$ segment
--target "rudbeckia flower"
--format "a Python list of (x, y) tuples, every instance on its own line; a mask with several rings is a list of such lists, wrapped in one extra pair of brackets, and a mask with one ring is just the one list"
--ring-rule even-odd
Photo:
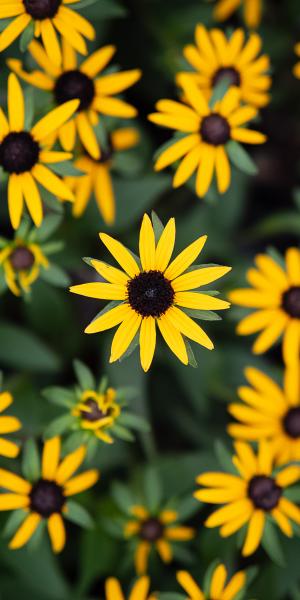
[(247, 335), (260, 332), (252, 348), (255, 354), (260, 354), (265, 352), (283, 335), (282, 347), (284, 360), (286, 364), (298, 362), (300, 341), (300, 251), (296, 248), (290, 248), (286, 251), (285, 260), (285, 269), (281, 266), (270, 256), (266, 254), (257, 255), (255, 259), (256, 267), (248, 270), (247, 279), (252, 288), (236, 289), (229, 294), (231, 301), (236, 304), (244, 307), (258, 309), (253, 313), (247, 316), (240, 322), (237, 328), (237, 333), (241, 335)]
[(109, 137), (107, 150), (102, 149), (101, 156), (97, 161), (87, 154), (82, 154), (75, 162), (75, 166), (86, 175), (78, 177), (70, 177), (66, 178), (66, 182), (74, 194), (75, 198), (72, 208), (73, 216), (80, 217), (85, 210), (92, 193), (94, 193), (98, 208), (105, 222), (110, 226), (115, 220), (115, 201), (111, 171), (114, 166), (114, 159), (117, 153), (132, 148), (138, 143), (139, 137), (137, 130), (130, 128), (120, 128), (112, 132)]
[[(209, 31), (202, 25), (197, 25), (195, 33), (195, 45), (187, 45), (184, 49), (183, 53), (186, 60), (198, 73), (189, 73), (208, 99), (214, 87), (226, 78), (230, 86), (237, 86), (241, 94), (241, 100), (250, 105), (260, 108), (267, 105), (270, 101), (270, 97), (268, 93), (272, 81), (268, 73), (270, 63), (268, 55), (260, 55), (262, 40), (258, 33), (250, 33), (249, 38), (245, 40), (245, 32), (241, 29), (237, 29), (227, 38), (223, 31), (219, 29), (213, 29)], [(179, 82), (181, 74), (178, 75)]]
[[(7, 434), (13, 433), (20, 430), (22, 426), (21, 422), (16, 417), (4, 415), (0, 414), (0, 455), (10, 458), (15, 458), (19, 453), (19, 449), (18, 445), (14, 442), (3, 438), (2, 435)], [(0, 413), (3, 413), (13, 402), (13, 398), (10, 392), (6, 391), (0, 392)]]
[(8, 242), (6, 246), (0, 250), (0, 265), (3, 269), (7, 286), (14, 295), (19, 296), (23, 293), (29, 293), (32, 284), (39, 278), (41, 269), (48, 269), (49, 265), (49, 261), (38, 244), (25, 241), (18, 238), (12, 242)]
[(8, 79), (8, 120), (0, 107), (0, 165), (8, 177), (8, 206), (12, 225), (16, 230), (19, 226), (23, 210), (24, 198), (30, 214), (36, 226), (40, 226), (43, 218), (42, 200), (36, 182), (40, 183), (45, 188), (58, 197), (65, 200), (73, 201), (73, 195), (64, 182), (45, 165), (70, 159), (73, 155), (68, 153), (51, 151), (47, 149), (46, 140), (50, 134), (61, 126), (71, 117), (78, 107), (79, 100), (72, 100), (63, 104), (38, 121), (28, 132), (25, 127), (25, 113), (23, 91), (15, 74), (11, 73)]
[(61, 67), (57, 66), (50, 57), (48, 57), (40, 44), (34, 40), (30, 45), (29, 50), (32, 56), (42, 71), (36, 70), (30, 73), (24, 70), (22, 61), (15, 59), (8, 60), (8, 66), (27, 82), (38, 88), (51, 92), (54, 104), (58, 106), (73, 99), (79, 99), (79, 104), (73, 118), (61, 124), (53, 131), (52, 142), (58, 137), (62, 146), (65, 151), (72, 151), (75, 145), (77, 132), (84, 147), (91, 156), (96, 159), (100, 158), (101, 151), (93, 126), (97, 124), (99, 114), (125, 118), (134, 118), (137, 114), (136, 109), (124, 101), (114, 96), (131, 86), (142, 76), (139, 69), (100, 75), (116, 51), (115, 46), (106, 46), (93, 53), (79, 65), (77, 60), (76, 53), (67, 42), (63, 43), (63, 58)]
[[(246, 582), (246, 573), (242, 571), (237, 572), (226, 584), (227, 576), (227, 570), (223, 564), (219, 564), (213, 571), (209, 584), (209, 598), (213, 598), (215, 600), (235, 600), (239, 594), (239, 598)], [(192, 576), (187, 571), (179, 571), (177, 574), (177, 581), (188, 595), (188, 600), (205, 600), (207, 596), (198, 585)]]
[(197, 483), (207, 488), (196, 491), (194, 495), (200, 502), (224, 505), (206, 519), (205, 525), (210, 528), (220, 526), (220, 533), (221, 537), (227, 537), (239, 531), (243, 526), (248, 525), (242, 549), (242, 556), (248, 556), (255, 552), (263, 537), (266, 523), (270, 520), (276, 523), (284, 535), (292, 538), (293, 532), (291, 521), (300, 525), (300, 508), (286, 497), (286, 488), (300, 479), (300, 468), (294, 465), (286, 467), (274, 473), (274, 460), (271, 447), (266, 441), (260, 441), (257, 456), (249, 444), (242, 442), (234, 443), (236, 454), (232, 459), (236, 474), (220, 472), (209, 472), (201, 474), (197, 479)]
[[(300, 62), (298, 62), (294, 67), (293, 71), (295, 76), (299, 79), (300, 79)], [(298, 57), (300, 57), (300, 43), (297, 43), (295, 46), (295, 52)]]
[(147, 572), (149, 556), (152, 549), (156, 549), (163, 562), (167, 563), (171, 562), (173, 557), (172, 546), (172, 542), (184, 541), (188, 541), (194, 538), (195, 534), (195, 530), (190, 527), (179, 525), (177, 512), (169, 509), (163, 510), (157, 514), (153, 514), (145, 507), (141, 505), (131, 506), (130, 512), (135, 519), (131, 519), (125, 524), (124, 531), (125, 538), (134, 540), (135, 544), (135, 566), (137, 574), (141, 575)]
[(84, 37), (92, 41), (95, 37), (95, 31), (93, 26), (83, 17), (76, 11), (72, 10), (69, 5), (76, 4), (81, 0), (8, 0), (7, 3), (2, 1), (0, 5), (0, 19), (13, 18), (13, 19), (0, 35), (0, 51), (2, 51), (12, 44), (17, 37), (21, 35), (26, 28), (32, 23), (34, 27), (34, 36), (42, 39), (46, 52), (56, 65), (60, 65), (62, 60), (60, 44), (57, 35), (56, 31), (64, 38), (80, 53), (86, 55), (87, 49)]
[(61, 552), (65, 545), (66, 537), (63, 515), (67, 517), (69, 512), (68, 499), (72, 496), (86, 490), (95, 484), (98, 479), (99, 475), (97, 470), (90, 470), (73, 477), (74, 473), (82, 463), (86, 454), (86, 448), (81, 446), (67, 456), (60, 462), (61, 441), (58, 436), (45, 442), (42, 457), (41, 475), (38, 479), (32, 482), (26, 480), (20, 476), (4, 469), (0, 469), (1, 488), (9, 491), (0, 494), (0, 510), (23, 510), (24, 518), (9, 544), (10, 549), (18, 549), (26, 544), (43, 521), (47, 521), (47, 525), (52, 548), (55, 553)]
[[(147, 576), (143, 576), (138, 579), (134, 584), (128, 597), (128, 600), (156, 600), (156, 596), (152, 594), (148, 596), (150, 585), (150, 580)], [(122, 591), (119, 581), (115, 578), (108, 578), (105, 583), (105, 600), (125, 600), (125, 597)]]
[(214, 18), (219, 21), (223, 21), (229, 18), (232, 14), (235, 11), (241, 6), (243, 6), (243, 12), (244, 18), (246, 25), (250, 28), (256, 28), (260, 25), (262, 12), (262, 0), (217, 0), (217, 4), (214, 10)]
[(237, 390), (242, 403), (231, 403), (228, 408), (230, 414), (239, 422), (228, 425), (228, 433), (239, 440), (258, 441), (266, 438), (270, 443), (277, 463), (281, 465), (294, 461), (300, 461), (300, 406), (299, 365), (286, 368), (283, 389), (267, 375), (257, 369), (249, 367), (245, 370), (245, 376), (250, 386), (242, 386)]
[(107, 234), (101, 233), (100, 239), (122, 268), (123, 271), (98, 260), (91, 260), (91, 265), (105, 281), (71, 286), (70, 292), (93, 298), (111, 300), (115, 301), (109, 310), (107, 308), (86, 327), (85, 333), (97, 333), (119, 325), (112, 342), (110, 362), (114, 362), (121, 358), (135, 337), (139, 333), (141, 366), (147, 372), (152, 362), (156, 344), (156, 324), (165, 341), (175, 355), (186, 365), (189, 361), (187, 348), (183, 335), (209, 349), (213, 349), (213, 344), (201, 327), (192, 320), (189, 315), (197, 314), (192, 310), (216, 310), (229, 308), (229, 303), (194, 290), (221, 277), (230, 271), (229, 267), (218, 266), (188, 270), (203, 248), (207, 237), (202, 235), (170, 262), (175, 242), (175, 220), (171, 218), (156, 242), (153, 226), (149, 217), (145, 213), (141, 227), (139, 243), (140, 261), (119, 242)]
[(260, 144), (266, 142), (266, 136), (259, 132), (243, 127), (246, 123), (257, 115), (257, 111), (253, 106), (240, 106), (240, 92), (235, 86), (229, 89), (223, 98), (210, 107), (203, 93), (188, 74), (180, 74), (180, 84), (183, 89), (186, 103), (169, 100), (161, 100), (155, 105), (159, 112), (149, 115), (149, 119), (155, 124), (175, 130), (186, 135), (179, 138), (175, 136), (174, 143), (160, 154), (155, 164), (155, 170), (159, 171), (181, 159), (173, 180), (173, 186), (178, 187), (183, 184), (197, 171), (196, 178), (196, 193), (201, 197), (206, 194), (211, 184), (215, 171), (219, 193), (225, 193), (230, 184), (231, 172), (226, 145), (231, 140), (253, 144)]
[(113, 439), (107, 430), (111, 428), (120, 415), (121, 409), (115, 400), (116, 396), (116, 390), (112, 388), (108, 388), (104, 393), (100, 394), (93, 390), (86, 390), (82, 393), (79, 401), (76, 406), (72, 409), (72, 415), (78, 418), (80, 429), (86, 430), (91, 432), (99, 439), (107, 443), (112, 443)]

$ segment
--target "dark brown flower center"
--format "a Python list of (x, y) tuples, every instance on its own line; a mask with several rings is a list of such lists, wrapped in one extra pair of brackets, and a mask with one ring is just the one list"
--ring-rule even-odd
[(49, 18), (53, 18), (56, 14), (61, 4), (62, 0), (23, 0), (26, 12), (34, 18), (32, 19), (41, 20)]
[(290, 316), (294, 318), (300, 318), (300, 286), (295, 286), (290, 288), (290, 289), (283, 293), (282, 298), (282, 307), (286, 313)]
[(155, 542), (163, 536), (164, 528), (162, 524), (158, 519), (154, 518), (150, 518), (142, 524), (140, 531), (140, 537), (145, 540), (149, 542)]
[(62, 104), (70, 100), (77, 99), (81, 100), (77, 111), (82, 111), (88, 108), (92, 102), (95, 94), (95, 89), (93, 80), (79, 70), (70, 70), (64, 72), (56, 81), (54, 92), (55, 99), (57, 104)]
[(285, 416), (283, 420), (283, 426), (285, 431), (290, 437), (295, 439), (300, 437), (300, 407), (296, 407), (289, 409)]
[(219, 69), (218, 69), (214, 75), (212, 80), (213, 86), (215, 86), (219, 83), (225, 79), (227, 79), (229, 85), (235, 86), (239, 86), (241, 82), (241, 78), (239, 73), (235, 68), (231, 67), (224, 67)]
[(97, 403), (93, 398), (86, 400), (84, 404), (86, 405), (89, 410), (81, 410), (81, 415), (84, 419), (92, 422), (97, 421), (107, 416), (99, 407)]
[(266, 511), (270, 511), (276, 507), (280, 499), (282, 492), (282, 488), (276, 484), (273, 478), (262, 475), (258, 475), (253, 477), (249, 482), (248, 493), (249, 498), (253, 501), (255, 507)]
[(19, 174), (31, 170), (38, 161), (40, 149), (39, 145), (33, 138), (30, 133), (24, 131), (22, 132), (14, 132), (10, 133), (5, 137), (0, 145), (0, 164), (6, 172)]
[(39, 479), (33, 486), (30, 495), (30, 507), (32, 511), (39, 513), (42, 517), (47, 518), (54, 513), (61, 513), (65, 500), (62, 488), (54, 482), (44, 479)]
[(15, 271), (27, 270), (31, 268), (35, 262), (35, 258), (33, 254), (27, 247), (23, 246), (19, 246), (14, 249), (10, 256), (10, 262), (12, 266)]
[(200, 131), (202, 137), (204, 141), (212, 145), (218, 146), (219, 145), (224, 145), (230, 138), (230, 128), (228, 123), (226, 119), (220, 115), (215, 113), (211, 113), (213, 114), (203, 118)]
[(146, 272), (142, 272), (128, 282), (128, 298), (130, 306), (143, 317), (159, 317), (167, 311), (173, 303), (174, 299), (174, 291), (170, 282), (164, 276), (162, 272), (154, 270), (151, 270)]

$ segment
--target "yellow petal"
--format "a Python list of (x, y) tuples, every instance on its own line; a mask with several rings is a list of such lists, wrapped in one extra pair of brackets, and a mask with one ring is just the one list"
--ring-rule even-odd
[[(146, 600), (148, 597), (148, 593), (150, 586), (150, 579), (148, 576), (144, 576), (139, 578), (137, 582), (135, 583), (129, 596), (129, 600)], [(118, 600), (115, 596), (113, 600)]]
[(205, 310), (221, 310), (230, 308), (230, 303), (226, 301), (220, 299), (209, 295), (196, 292), (188, 292), (177, 292), (175, 299), (176, 304), (187, 308)]
[(186, 270), (194, 261), (198, 256), (202, 249), (207, 239), (207, 236), (201, 236), (181, 252), (172, 262), (168, 267), (165, 272), (165, 277), (168, 279), (173, 280)]
[(106, 600), (124, 600), (124, 597), (120, 584), (117, 579), (113, 578), (108, 578), (105, 583), (105, 586)]
[(100, 475), (98, 470), (94, 469), (89, 470), (71, 479), (66, 482), (64, 488), (64, 492), (65, 496), (71, 496), (82, 492), (88, 489), (94, 485), (98, 480)]
[(11, 73), (8, 79), (8, 105), (9, 125), (11, 131), (19, 132), (24, 129), (24, 117), (25, 115), (24, 98), (21, 86), (15, 74)]
[(59, 437), (53, 437), (45, 442), (42, 457), (42, 476), (44, 479), (53, 480), (55, 479), (60, 457), (61, 442)]
[(261, 541), (263, 534), (265, 523), (265, 513), (261, 510), (256, 510), (250, 520), (246, 537), (242, 551), (242, 556), (248, 556), (255, 552), (259, 545)]
[(186, 593), (194, 600), (205, 600), (205, 597), (202, 591), (193, 578), (188, 572), (184, 571), (179, 571), (176, 575), (178, 583), (182, 586)]
[(215, 598), (222, 597), (222, 595), (226, 580), (227, 576), (227, 572), (225, 566), (221, 563), (215, 570), (212, 576), (211, 582), (210, 585), (210, 594), (212, 598)]
[(96, 201), (100, 212), (102, 215), (105, 222), (109, 225), (113, 224), (115, 220), (115, 201), (112, 178), (110, 172), (109, 165), (99, 164), (96, 169), (95, 190)]
[(149, 270), (153, 270), (155, 267), (155, 241), (154, 232), (151, 220), (147, 214), (145, 214), (142, 223), (140, 231), (139, 244), (139, 248), (140, 256), (142, 267), (145, 271)]
[(142, 368), (146, 373), (149, 369), (153, 359), (156, 343), (156, 330), (155, 319), (152, 317), (148, 317), (143, 319), (141, 323), (140, 334), (140, 357)]
[(182, 311), (174, 306), (169, 309), (167, 314), (169, 319), (170, 323), (184, 335), (190, 339), (194, 341), (211, 350), (212, 350), (214, 346), (212, 342), (202, 328), (196, 323), (187, 315)]
[(106, 312), (100, 316), (95, 318), (85, 329), (85, 333), (89, 334), (96, 333), (109, 329), (121, 323), (124, 319), (128, 317), (131, 312), (131, 308), (126, 304), (121, 304)]
[(166, 268), (169, 262), (174, 249), (176, 232), (175, 223), (175, 219), (171, 218), (168, 222), (161, 235), (156, 248), (155, 264), (155, 268), (163, 272)]
[(92, 298), (100, 299), (113, 300), (124, 300), (126, 297), (126, 287), (123, 285), (95, 282), (97, 283), (90, 283), (75, 285), (70, 287), (70, 291), (77, 294)]
[(61, 462), (57, 469), (55, 480), (59, 485), (63, 485), (73, 474), (81, 465), (86, 455), (86, 446), (80, 446), (74, 451), (66, 456)]
[(56, 66), (60, 66), (62, 61), (62, 57), (61, 50), (56, 32), (51, 19), (45, 19), (40, 22), (41, 35), (46, 53)]
[(200, 138), (198, 134), (192, 134), (183, 138), (176, 142), (171, 146), (161, 153), (157, 160), (155, 164), (155, 170), (158, 171), (163, 169), (179, 159), (191, 150), (198, 144), (200, 143)]
[(57, 553), (61, 552), (65, 545), (66, 540), (66, 536), (64, 523), (62, 518), (60, 514), (54, 513), (49, 517), (48, 522), (48, 530), (52, 546), (53, 552)]
[(146, 541), (141, 541), (138, 545), (136, 550), (135, 557), (135, 567), (138, 575), (143, 575), (147, 570), (148, 564), (148, 560), (151, 547), (149, 543)]
[(9, 544), (9, 549), (17, 549), (23, 547), (30, 539), (35, 532), (38, 526), (41, 521), (41, 517), (39, 514), (32, 512), (25, 519), (17, 531), (12, 539)]
[(62, 179), (61, 179), (45, 166), (41, 164), (36, 164), (33, 168), (31, 172), (34, 177), (41, 185), (52, 193), (62, 199), (72, 201), (74, 200), (74, 196), (70, 189), (67, 186)]
[(185, 343), (181, 334), (177, 328), (175, 328), (168, 317), (168, 313), (157, 319), (157, 324), (164, 339), (167, 344), (171, 350), (183, 364), (188, 364), (188, 356)]
[(136, 334), (140, 326), (142, 320), (141, 316), (131, 309), (127, 317), (126, 317), (118, 328), (115, 334), (112, 342), (111, 351), (110, 362), (114, 362), (117, 360), (125, 353)]
[(20, 177), (23, 194), (29, 212), (37, 228), (41, 225), (43, 218), (43, 208), (41, 199), (39, 191), (32, 176), (30, 172), (24, 172)]
[(80, 139), (84, 147), (91, 156), (95, 159), (100, 159), (100, 151), (99, 146), (96, 135), (90, 122), (85, 112), (80, 112), (76, 117), (76, 122)]
[(8, 202), (9, 212), (11, 223), (14, 229), (16, 229), (19, 227), (23, 210), (23, 198), (20, 175), (13, 173), (9, 176), (8, 187)]
[(0, 468), (0, 476), (1, 488), (4, 488), (10, 491), (15, 492), (22, 495), (26, 495), (30, 493), (31, 489), (31, 484), (21, 477), (9, 471)]
[(53, 132), (56, 131), (74, 114), (78, 107), (80, 102), (79, 100), (75, 99), (64, 103), (51, 111), (44, 117), (37, 122), (34, 126), (31, 131), (32, 136), (38, 141), (42, 141)]
[(104, 233), (100, 233), (100, 238), (109, 251), (114, 257), (117, 261), (130, 277), (134, 277), (139, 274), (140, 270), (135, 260), (128, 250), (119, 242), (110, 236)]
[(0, 53), (4, 50), (24, 31), (31, 20), (31, 16), (27, 13), (23, 13), (13, 20), (0, 35)]
[(172, 286), (175, 292), (184, 291), (190, 290), (212, 282), (222, 277), (231, 270), (231, 267), (215, 266), (217, 267), (208, 267), (194, 270), (183, 275), (177, 278), (172, 282)]
[(116, 46), (110, 45), (101, 48), (95, 52), (91, 54), (88, 58), (84, 60), (79, 69), (91, 78), (94, 78), (100, 71), (104, 69), (109, 62), (116, 51)]

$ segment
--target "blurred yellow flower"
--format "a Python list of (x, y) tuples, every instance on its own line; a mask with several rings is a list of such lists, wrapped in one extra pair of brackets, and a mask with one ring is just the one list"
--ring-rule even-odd
[[(138, 579), (134, 584), (128, 596), (128, 600), (156, 600), (156, 596), (152, 594), (148, 596), (150, 585), (150, 580), (147, 576), (143, 576)], [(115, 578), (108, 578), (105, 583), (105, 600), (125, 600), (125, 597), (122, 591), (119, 581)]]
[[(227, 575), (227, 570), (223, 564), (219, 564), (214, 570), (211, 577), (209, 589), (209, 598), (213, 598), (215, 600), (234, 600), (242, 590), (246, 582), (246, 574), (244, 571), (240, 571), (233, 576), (226, 585)], [(179, 583), (188, 595), (188, 600), (205, 600), (206, 596), (205, 595), (194, 579), (187, 571), (179, 571), (177, 574), (177, 579)]]
[(243, 12), (244, 20), (246, 24), (249, 28), (256, 28), (260, 25), (262, 12), (262, 0), (217, 0), (217, 4), (214, 10), (214, 18), (219, 21), (223, 21), (229, 18), (232, 14), (235, 11), (241, 6), (243, 6)]
[(16, 238), (13, 243), (9, 243), (0, 250), (0, 265), (3, 269), (6, 282), (8, 287), (14, 295), (19, 296), (23, 293), (28, 293), (32, 284), (38, 279), (41, 268), (47, 269), (50, 263), (44, 254), (38, 244), (28, 242), (22, 239)]
[(117, 391), (112, 388), (108, 388), (105, 392), (100, 394), (93, 390), (85, 390), (81, 395), (80, 400), (76, 406), (72, 409), (71, 414), (79, 419), (81, 429), (93, 432), (96, 437), (107, 443), (113, 443), (113, 439), (109, 434), (108, 429), (112, 427), (119, 416), (121, 412), (121, 407), (115, 400)]
[(0, 450), (0, 455), (9, 458), (15, 458), (19, 453), (19, 448), (16, 443), (6, 439), (1, 436), (3, 435), (13, 433), (20, 430), (22, 426), (21, 422), (17, 418), (12, 416), (2, 415), (2, 414), (13, 402), (13, 398), (10, 392), (4, 391), (0, 393)]
[[(300, 62), (298, 62), (294, 67), (293, 71), (295, 76), (299, 79), (300, 79)], [(300, 43), (297, 43), (295, 46), (295, 52), (298, 57), (300, 57)]]

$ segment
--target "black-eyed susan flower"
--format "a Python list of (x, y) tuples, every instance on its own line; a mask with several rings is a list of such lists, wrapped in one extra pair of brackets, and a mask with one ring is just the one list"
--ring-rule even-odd
[[(128, 600), (155, 600), (158, 598), (152, 594), (149, 595), (150, 583), (150, 579), (146, 576), (138, 578), (136, 582), (134, 583), (128, 596)], [(122, 590), (121, 586), (119, 582), (116, 578), (111, 577), (106, 580), (105, 585), (105, 600), (126, 600)]]
[(222, 564), (220, 564), (214, 569), (209, 582), (209, 589), (207, 595), (200, 587), (192, 576), (186, 571), (181, 571), (177, 572), (177, 580), (188, 596), (188, 600), (204, 600), (212, 597), (215, 600), (234, 600), (238, 597), (240, 598), (247, 579), (246, 572), (242, 571), (235, 573), (231, 579), (227, 583), (227, 578), (228, 576), (226, 567)]
[(53, 133), (52, 142), (58, 137), (65, 152), (73, 150), (76, 140), (77, 133), (86, 151), (95, 159), (99, 159), (101, 152), (97, 138), (93, 127), (98, 123), (99, 115), (107, 115), (115, 117), (132, 118), (137, 115), (136, 109), (125, 101), (115, 96), (135, 83), (142, 76), (139, 69), (134, 70), (101, 74), (110, 61), (117, 49), (113, 46), (106, 46), (93, 53), (80, 64), (78, 64), (76, 53), (66, 41), (63, 45), (63, 59), (61, 67), (57, 66), (46, 54), (41, 45), (35, 39), (30, 45), (29, 49), (32, 56), (42, 71), (36, 70), (30, 73), (24, 70), (22, 61), (15, 59), (8, 60), (9, 67), (27, 82), (38, 88), (51, 92), (54, 104), (58, 106), (74, 99), (79, 99), (80, 103), (74, 116), (66, 123), (62, 123)]
[(31, 216), (36, 226), (40, 226), (43, 218), (43, 211), (40, 193), (36, 182), (61, 199), (73, 201), (73, 195), (64, 182), (47, 166), (53, 163), (68, 160), (73, 154), (52, 151), (47, 148), (46, 140), (50, 134), (61, 126), (71, 117), (78, 107), (79, 100), (72, 100), (63, 104), (38, 121), (28, 132), (25, 127), (25, 112), (23, 92), (16, 75), (11, 73), (8, 79), (8, 120), (0, 108), (0, 165), (8, 178), (8, 207), (12, 225), (16, 230), (19, 226), (23, 210), (24, 200)]
[(214, 18), (219, 21), (223, 21), (227, 19), (241, 6), (243, 7), (243, 14), (244, 20), (246, 24), (249, 28), (257, 28), (261, 22), (262, 8), (262, 0), (217, 0), (217, 4), (214, 10)]
[(1, 415), (13, 402), (13, 398), (11, 393), (7, 391), (1, 391), (0, 396), (0, 455), (9, 458), (15, 458), (19, 453), (19, 446), (14, 442), (1, 436), (4, 435), (14, 433), (21, 429), (22, 425), (18, 418), (13, 416)]
[(168, 508), (167, 509), (153, 512), (143, 505), (135, 505), (130, 508), (131, 518), (125, 523), (124, 530), (124, 534), (125, 538), (130, 539), (134, 544), (134, 559), (136, 571), (139, 575), (144, 574), (148, 569), (148, 563), (151, 550), (156, 550), (163, 562), (169, 563), (173, 560), (172, 542), (181, 542), (188, 541), (194, 538), (195, 534), (195, 530), (191, 527), (183, 526), (178, 523), (179, 516), (177, 512)]
[(236, 474), (221, 472), (209, 472), (201, 474), (197, 479), (197, 483), (206, 488), (195, 491), (194, 495), (200, 502), (224, 505), (209, 516), (205, 523), (208, 528), (219, 527), (221, 537), (228, 537), (247, 525), (242, 551), (243, 556), (248, 556), (255, 552), (262, 540), (265, 528), (269, 520), (277, 525), (285, 536), (292, 537), (293, 531), (291, 521), (300, 525), (300, 508), (290, 501), (285, 494), (287, 488), (299, 480), (300, 476), (300, 467), (294, 465), (283, 468), (274, 473), (274, 458), (270, 444), (265, 441), (260, 441), (257, 455), (248, 443), (238, 441), (234, 443), (236, 454), (232, 459)]
[(75, 162), (75, 166), (86, 175), (79, 177), (67, 177), (67, 183), (74, 194), (75, 200), (72, 207), (72, 212), (75, 217), (80, 217), (86, 209), (87, 204), (93, 193), (95, 197), (98, 208), (105, 222), (110, 225), (115, 222), (115, 201), (112, 176), (111, 172), (114, 168), (114, 160), (118, 152), (122, 152), (133, 147), (138, 143), (139, 135), (136, 129), (127, 127), (114, 130), (109, 137), (106, 150), (102, 148), (101, 157), (97, 160), (86, 153), (78, 157)]
[(262, 43), (261, 37), (256, 33), (250, 33), (247, 40), (243, 29), (235, 29), (228, 38), (221, 29), (215, 29), (208, 30), (202, 25), (197, 25), (195, 33), (195, 45), (187, 45), (184, 49), (183, 53), (186, 60), (198, 73), (189, 73), (208, 99), (215, 86), (226, 78), (229, 86), (236, 86), (240, 90), (242, 102), (260, 108), (269, 104), (270, 98), (268, 91), (271, 85), (271, 78), (268, 74), (270, 67), (269, 57), (265, 55), (260, 55)]
[(286, 251), (285, 260), (285, 268), (267, 254), (260, 254), (255, 257), (256, 268), (252, 268), (247, 271), (247, 279), (252, 287), (243, 289), (237, 289), (231, 292), (229, 296), (232, 302), (243, 307), (258, 309), (253, 313), (247, 316), (240, 322), (237, 328), (237, 333), (241, 335), (247, 335), (260, 332), (252, 348), (255, 354), (265, 353), (283, 334), (282, 348), (284, 361), (287, 365), (299, 360), (300, 332), (300, 251), (296, 248), (290, 248)]
[(12, 18), (12, 20), (0, 35), (0, 52), (12, 44), (15, 39), (20, 36), (27, 27), (33, 24), (35, 37), (41, 37), (46, 52), (55, 64), (60, 65), (62, 60), (60, 43), (56, 31), (65, 39), (80, 53), (86, 55), (87, 51), (86, 43), (84, 37), (92, 41), (95, 37), (95, 31), (92, 25), (76, 11), (72, 10), (72, 5), (77, 3), (80, 0), (8, 0), (8, 2), (1, 2), (0, 7), (0, 19)]
[(55, 437), (45, 442), (42, 457), (42, 461), (40, 473), (34, 481), (29, 481), (18, 475), (0, 468), (1, 488), (8, 491), (0, 494), (0, 511), (23, 509), (24, 517), (9, 544), (10, 549), (17, 549), (23, 546), (28, 542), (42, 522), (46, 521), (53, 551), (57, 553), (63, 550), (66, 539), (63, 517), (72, 519), (72, 509), (68, 501), (70, 497), (88, 489), (95, 484), (98, 479), (99, 475), (97, 470), (90, 470), (73, 477), (74, 473), (80, 466), (85, 458), (86, 448), (81, 446), (60, 461), (61, 442), (59, 437)]
[(119, 360), (127, 350), (135, 337), (139, 335), (141, 366), (147, 372), (152, 362), (156, 344), (156, 325), (160, 331), (165, 341), (174, 354), (186, 365), (189, 361), (187, 347), (184, 336), (212, 350), (213, 344), (201, 327), (189, 317), (198, 314), (192, 310), (215, 310), (228, 308), (229, 304), (222, 300), (193, 290), (199, 290), (200, 286), (205, 285), (225, 275), (231, 268), (222, 266), (188, 269), (198, 256), (208, 237), (202, 236), (197, 239), (170, 262), (175, 243), (175, 220), (171, 218), (156, 240), (152, 222), (146, 213), (141, 224), (139, 243), (140, 259), (136, 259), (122, 244), (107, 234), (101, 233), (100, 239), (122, 268), (123, 271), (98, 260), (91, 259), (90, 264), (106, 283), (99, 282), (76, 285), (70, 288), (71, 292), (96, 299), (114, 300), (110, 310), (105, 309), (86, 328), (85, 333), (97, 333), (119, 325), (112, 341), (110, 363)]
[(70, 389), (51, 387), (44, 390), (43, 394), (47, 399), (55, 404), (68, 408), (66, 412), (49, 424), (45, 431), (45, 438), (58, 434), (75, 432), (77, 443), (87, 445), (90, 455), (97, 447), (97, 441), (113, 444), (115, 436), (130, 441), (134, 439), (130, 429), (137, 429), (145, 432), (149, 430), (147, 423), (140, 417), (131, 413), (127, 409), (127, 402), (137, 394), (133, 388), (125, 387), (116, 389), (108, 386), (108, 379), (104, 375), (98, 384), (89, 368), (80, 361), (76, 360), (73, 365), (78, 381), (74, 387)]
[[(294, 67), (293, 71), (295, 76), (299, 79), (300, 79), (300, 60)], [(295, 52), (298, 58), (299, 56), (300, 58), (300, 43), (297, 43), (295, 46)]]
[(256, 116), (257, 112), (253, 106), (240, 106), (240, 91), (235, 87), (231, 87), (223, 98), (210, 107), (203, 93), (189, 74), (181, 74), (180, 81), (187, 104), (170, 100), (161, 100), (155, 105), (159, 112), (149, 115), (149, 120), (158, 125), (169, 128), (186, 135), (173, 137), (174, 143), (161, 152), (155, 164), (155, 170), (159, 171), (181, 159), (173, 180), (173, 186), (178, 187), (183, 184), (196, 172), (196, 193), (201, 197), (207, 193), (215, 172), (219, 192), (223, 193), (229, 188), (231, 177), (231, 171), (229, 159), (229, 142), (233, 140), (250, 144), (260, 144), (266, 142), (266, 136), (259, 132), (248, 129), (244, 125)]
[(238, 389), (238, 394), (242, 402), (230, 404), (228, 408), (230, 414), (239, 422), (228, 425), (228, 433), (239, 440), (258, 441), (262, 439), (267, 439), (272, 447), (276, 463), (282, 465), (294, 461), (300, 461), (300, 406), (299, 365), (286, 368), (283, 389), (267, 375), (257, 369), (249, 367), (245, 370), (245, 376), (250, 386), (243, 386)]

